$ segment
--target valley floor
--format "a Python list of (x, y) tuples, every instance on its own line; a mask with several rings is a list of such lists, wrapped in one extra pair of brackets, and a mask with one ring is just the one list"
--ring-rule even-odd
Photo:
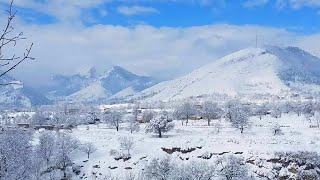
[[(154, 134), (145, 134), (144, 127), (142, 123), (140, 132), (131, 133), (125, 130), (125, 123), (118, 133), (115, 129), (104, 124), (85, 126), (80, 126), (70, 133), (82, 142), (92, 142), (97, 147), (97, 151), (93, 153), (88, 162), (86, 154), (77, 154), (74, 158), (75, 164), (83, 166), (79, 177), (90, 179), (95, 179), (93, 176), (98, 177), (97, 179), (102, 179), (110, 175), (122, 177), (128, 173), (136, 173), (143, 168), (145, 164), (153, 158), (165, 156), (170, 156), (174, 161), (181, 162), (207, 159), (211, 160), (224, 154), (235, 154), (239, 156), (243, 156), (245, 160), (268, 159), (272, 158), (275, 152), (294, 151), (315, 151), (320, 153), (320, 129), (316, 128), (310, 128), (311, 123), (303, 116), (298, 116), (294, 114), (286, 114), (277, 119), (267, 116), (261, 120), (257, 117), (251, 118), (252, 125), (250, 129), (245, 129), (245, 132), (242, 134), (222, 119), (221, 122), (222, 128), (219, 133), (214, 125), (218, 120), (211, 121), (212, 126), (207, 126), (206, 120), (190, 120), (187, 126), (182, 126), (180, 121), (175, 121), (175, 129), (165, 134), (163, 138), (159, 138)], [(119, 142), (119, 138), (128, 136), (134, 138), (134, 146), (130, 153), (132, 157), (128, 161), (119, 160), (115, 160), (115, 157), (110, 155), (109, 151), (116, 150), (121, 151)], [(273, 165), (266, 162), (263, 166), (256, 166), (250, 164), (254, 171), (260, 175), (267, 176)], [(272, 128), (276, 123), (280, 125), (284, 135), (273, 135)], [(169, 151), (174, 148), (181, 148), (176, 152)], [(163, 151), (164, 147), (167, 152)]]

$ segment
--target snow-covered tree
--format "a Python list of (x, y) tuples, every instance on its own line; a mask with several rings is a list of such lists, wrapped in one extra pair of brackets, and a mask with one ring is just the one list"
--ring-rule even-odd
[(271, 116), (275, 118), (281, 118), (282, 114), (282, 109), (280, 104), (273, 104), (271, 108)]
[(131, 151), (134, 146), (134, 139), (131, 137), (125, 137), (127, 136), (119, 138), (120, 148), (123, 150), (127, 151), (127, 157), (128, 157), (132, 156), (130, 154), (130, 149)]
[(47, 169), (52, 161), (52, 159), (54, 156), (56, 148), (56, 138), (54, 133), (49, 131), (44, 131), (46, 132), (42, 132), (39, 137), (39, 143), (36, 149), (37, 149), (36, 151), (40, 159), (45, 161), (46, 163), (46, 165)]
[(193, 116), (196, 115), (197, 111), (197, 110), (193, 104), (189, 102), (185, 102), (179, 106), (175, 108), (174, 112), (174, 116), (180, 120), (182, 121), (182, 125), (183, 125), (183, 121), (185, 118), (186, 122), (186, 126), (188, 124), (188, 120)]
[(259, 116), (260, 121), (264, 115), (265, 117), (268, 113), (269, 108), (268, 107), (266, 103), (263, 104), (259, 106), (256, 106), (255, 111), (255, 115)]
[(314, 103), (311, 101), (307, 101), (309, 102), (305, 102), (303, 106), (303, 110), (302, 112), (308, 121), (309, 120), (311, 123), (311, 117), (313, 117), (315, 113), (316, 109)]
[(292, 102), (288, 101), (286, 101), (282, 106), (282, 112), (287, 114), (293, 111), (294, 108)]
[(131, 132), (129, 133), (138, 132), (140, 131), (140, 126), (138, 120), (137, 122), (134, 116), (128, 116), (127, 119), (128, 123), (127, 130)]
[(248, 169), (246, 165), (245, 164), (244, 160), (240, 158), (233, 155), (229, 155), (229, 156), (222, 158), (217, 161), (221, 167), (220, 168), (222, 169), (218, 170), (219, 174), (221, 177), (221, 179), (232, 180), (236, 180), (249, 179), (248, 176)]
[(298, 180), (316, 180), (320, 179), (320, 175), (318, 174), (316, 170), (312, 169), (308, 170), (299, 170), (296, 178)]
[(30, 132), (17, 128), (4, 128), (0, 134), (0, 179), (6, 180), (25, 179), (32, 179), (32, 173), (34, 168), (32, 159), (34, 155), (32, 150), (32, 146), (31, 142), (32, 140), (32, 136)]
[(174, 172), (175, 167), (176, 167), (169, 157), (164, 157), (166, 158), (152, 159), (150, 163), (145, 166), (144, 171), (144, 175), (145, 179), (160, 180), (167, 180), (171, 178)]
[(139, 111), (139, 104), (134, 104), (132, 108), (132, 113), (134, 120), (134, 121), (138, 121), (138, 117), (140, 112)]
[(67, 116), (64, 112), (60, 111), (57, 111), (53, 113), (50, 118), (50, 122), (52, 122), (49, 124), (56, 125), (60, 125), (65, 124), (66, 120), (67, 120)]
[(104, 116), (104, 120), (110, 125), (115, 127), (118, 132), (119, 130), (120, 125), (123, 121), (123, 113), (121, 111), (113, 110), (112, 111), (106, 112)]
[(238, 100), (232, 100), (227, 103), (225, 115), (226, 120), (230, 121), (233, 127), (239, 129), (242, 134), (244, 130), (244, 129), (250, 127), (248, 111)]
[(293, 106), (293, 111), (299, 116), (302, 114), (303, 110), (303, 103), (300, 101), (298, 101), (294, 103)]
[(218, 104), (211, 101), (205, 101), (203, 104), (203, 106), (201, 110), (202, 115), (207, 118), (208, 126), (210, 126), (210, 123), (212, 119), (216, 119), (221, 117), (223, 113), (223, 110), (220, 108), (219, 108)]
[(150, 110), (146, 110), (148, 111), (144, 111), (142, 114), (142, 121), (146, 123), (150, 122), (150, 120), (152, 120), (154, 118), (155, 114), (155, 112)]
[(154, 111), (146, 110), (148, 111), (143, 111), (142, 114), (142, 121), (146, 123), (150, 122), (153, 117), (154, 117), (156, 113)]
[(273, 135), (282, 135), (283, 134), (282, 131), (281, 126), (279, 124), (275, 124), (272, 128)]
[(87, 154), (87, 158), (89, 159), (90, 158), (90, 154), (95, 153), (93, 152), (97, 151), (97, 149), (94, 145), (93, 143), (87, 142), (88, 143), (84, 143), (80, 145), (80, 150)]
[(168, 116), (162, 113), (160, 113), (152, 119), (147, 125), (146, 127), (146, 131), (147, 133), (151, 132), (158, 133), (159, 138), (161, 138), (163, 133), (165, 133), (173, 129), (174, 127), (174, 123), (169, 121)]
[(88, 122), (93, 123), (94, 123), (98, 120), (99, 120), (101, 115), (101, 111), (98, 109), (94, 107), (90, 107), (90, 108), (87, 112), (87, 114)]
[(314, 116), (314, 120), (318, 128), (320, 128), (320, 112), (318, 111), (316, 111)]
[(171, 174), (173, 174), (171, 179), (176, 180), (208, 180), (215, 179), (216, 177), (216, 168), (212, 165), (205, 161), (191, 161), (184, 165), (182, 165), (176, 166), (175, 171)]
[(63, 171), (63, 178), (66, 179), (67, 177), (67, 167), (71, 166), (72, 165), (71, 156), (74, 151), (79, 147), (79, 141), (75, 139), (69, 135), (64, 133), (60, 133), (62, 134), (59, 134), (56, 142), (57, 145), (56, 146), (57, 152), (55, 158), (56, 166)]
[(31, 120), (31, 124), (36, 125), (45, 125), (51, 122), (50, 121), (51, 118), (49, 113), (41, 110), (37, 110), (35, 114), (32, 116)]
[(213, 125), (214, 129), (214, 133), (218, 133), (216, 134), (220, 133), (220, 132), (222, 128), (221, 122), (219, 121), (217, 122)]

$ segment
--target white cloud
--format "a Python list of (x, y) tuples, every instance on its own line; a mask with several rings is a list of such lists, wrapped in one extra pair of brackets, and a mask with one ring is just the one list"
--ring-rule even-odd
[[(15, 0), (14, 3), (15, 6), (33, 10), (34, 11), (41, 12), (41, 13), (49, 15), (56, 18), (60, 21), (65, 22), (80, 22), (81, 20), (81, 16), (84, 10), (96, 7), (104, 3), (110, 2), (110, 0), (46, 0), (42, 1), (36, 0)], [(7, 3), (10, 1), (6, 0), (0, 0), (0, 3)]]
[(316, 8), (320, 7), (320, 1), (318, 0), (276, 0), (275, 3), (275, 4), (278, 9), (282, 9), (286, 7), (290, 7), (294, 9), (299, 9), (303, 7), (309, 7)]
[(129, 27), (106, 25), (99, 25), (88, 27), (60, 24), (43, 26), (37, 25), (28, 25), (20, 24), (16, 29), (24, 29), (29, 42), (33, 41), (35, 44), (32, 54), (38, 60), (24, 64), (23, 68), (17, 69), (17, 73), (23, 80), (34, 83), (35, 79), (43, 83), (52, 75), (57, 73), (72, 74), (91, 66), (95, 66), (104, 71), (113, 65), (119, 65), (129, 69), (138, 74), (151, 75), (155, 75), (161, 77), (172, 78), (183, 74), (203, 65), (235, 51), (255, 45), (255, 38), (256, 32), (259, 36), (259, 45), (278, 45), (283, 46), (290, 45), (299, 46), (319, 55), (320, 51), (316, 43), (320, 36), (313, 35), (307, 36), (301, 36), (287, 31), (283, 29), (255, 26), (237, 26), (224, 24), (203, 26), (184, 28), (172, 28), (166, 27), (158, 28), (146, 25), (140, 25), (129, 28)]
[(288, 0), (288, 2), (293, 8), (298, 9), (302, 7), (320, 7), (320, 0)]
[[(61, 22), (68, 22), (66, 23), (74, 22), (78, 23), (81, 22), (83, 13), (87, 10), (95, 8), (100, 8), (101, 6), (116, 2), (120, 3), (124, 6), (117, 9), (122, 13), (126, 15), (134, 15), (140, 13), (158, 13), (157, 9), (150, 7), (139, 6), (138, 3), (146, 3), (150, 4), (151, 2), (164, 3), (168, 3), (197, 4), (207, 6), (213, 6), (217, 8), (225, 5), (225, 0), (15, 0), (14, 3), (15, 6), (24, 8), (43, 13), (51, 16), (56, 18)], [(0, 4), (7, 4), (11, 1), (7, 0), (0, 0)], [(107, 11), (103, 10), (98, 14), (105, 16)], [(127, 5), (138, 4), (135, 6), (129, 6)]]
[[(286, 7), (290, 7), (294, 9), (299, 9), (303, 7), (313, 7), (315, 8), (320, 7), (320, 0), (275, 0), (275, 5), (278, 9), (282, 9)], [(246, 0), (243, 5), (245, 6), (243, 7), (252, 7), (263, 6), (267, 4), (271, 0)]]
[(117, 11), (122, 14), (125, 15), (129, 16), (141, 14), (149, 14), (158, 13), (160, 12), (156, 9), (151, 7), (137, 6), (121, 6), (117, 8)]
[(269, 1), (270, 0), (248, 0), (246, 1), (245, 1), (243, 5), (245, 6), (243, 7), (248, 7), (248, 8), (260, 6), (266, 5)]

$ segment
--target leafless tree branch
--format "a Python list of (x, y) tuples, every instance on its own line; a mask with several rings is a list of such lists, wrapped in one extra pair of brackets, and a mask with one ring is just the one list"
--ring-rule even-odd
[[(14, 0), (12, 0), (7, 11), (6, 11), (8, 15), (6, 24), (4, 28), (0, 34), (0, 62), (1, 60), (0, 66), (2, 69), (0, 73), (0, 78), (7, 74), (9, 72), (13, 70), (23, 62), (26, 60), (34, 60), (34, 58), (30, 56), (31, 51), (33, 46), (33, 43), (26, 49), (22, 56), (18, 56), (15, 54), (11, 55), (11, 57), (7, 57), (8, 55), (3, 53), (5, 47), (15, 47), (20, 40), (24, 40), (27, 38), (23, 37), (23, 32), (21, 32), (15, 35), (13, 35), (14, 31), (14, 27), (12, 26), (12, 22), (14, 19), (16, 15), (17, 11), (13, 10), (13, 4)], [(1, 85), (5, 85), (16, 84), (14, 83), (2, 83), (4, 84), (0, 84)]]

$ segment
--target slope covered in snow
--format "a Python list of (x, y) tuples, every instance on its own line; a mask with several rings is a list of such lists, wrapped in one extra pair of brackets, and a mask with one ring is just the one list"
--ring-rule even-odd
[(239, 51), (224, 57), (200, 68), (183, 77), (174, 80), (161, 83), (143, 91), (139, 96), (144, 97), (150, 100), (169, 100), (180, 99), (192, 96), (198, 96), (214, 94), (238, 95), (269, 94), (275, 95), (292, 90), (298, 84), (309, 85), (317, 88), (320, 83), (320, 59), (300, 49), (293, 47), (282, 48), (276, 47), (269, 47), (265, 48), (250, 48)]
[(0, 85), (0, 109), (8, 109), (27, 108), (42, 104), (46, 104), (50, 103), (50, 101), (39, 93), (37, 92), (33, 89), (24, 85), (22, 82), (14, 80), (13, 78), (7, 75), (3, 76), (2, 76), (0, 80), (0, 84), (11, 83), (13, 84), (8, 85)]
[(139, 92), (155, 84), (155, 81), (151, 77), (141, 76), (132, 73), (123, 68), (118, 66), (114, 66), (114, 67), (91, 80), (86, 83), (89, 84), (81, 88), (77, 91), (67, 96), (67, 100), (79, 102), (79, 101), (86, 102), (95, 102), (103, 100), (107, 100), (111, 97), (113, 99), (115, 98), (120, 99), (137, 92)]
[(93, 83), (81, 90), (67, 97), (67, 100), (72, 101), (92, 101), (109, 98), (111, 94), (103, 87), (100, 81), (98, 81)]

